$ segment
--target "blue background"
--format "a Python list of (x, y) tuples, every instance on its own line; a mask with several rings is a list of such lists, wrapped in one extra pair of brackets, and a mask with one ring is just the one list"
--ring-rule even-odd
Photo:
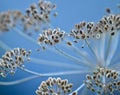
[[(120, 12), (120, 10), (117, 9), (117, 4), (119, 4), (120, 2), (120, 0), (49, 0), (52, 2), (56, 4), (57, 5), (57, 9), (55, 10), (58, 12), (58, 16), (55, 18), (51, 17), (51, 22), (50, 22), (53, 27), (59, 27), (64, 30), (66, 31), (70, 31), (74, 26), (74, 24), (78, 23), (81, 21), (91, 21), (96, 22), (100, 19), (105, 15), (106, 15), (105, 9), (107, 8), (111, 8), (113, 13), (117, 13)], [(18, 34), (13, 31), (9, 31), (11, 32), (5, 33), (0, 35), (0, 40), (1, 40), (6, 43), (9, 47), (13, 48), (17, 47), (21, 47), (32, 50), (32, 57), (41, 58), (39, 59), (53, 60), (57, 62), (62, 62), (64, 58), (64, 62), (70, 64), (70, 63), (74, 65), (70, 60), (55, 54), (46, 51), (46, 52), (39, 53), (34, 50), (39, 47), (35, 44), (27, 40)], [(12, 86), (0, 86), (0, 95), (36, 95), (35, 92), (42, 80), (45, 80), (49, 77), (42, 77), (24, 83)], [(10, 10), (16, 10), (16, 9), (21, 11), (24, 13), (26, 8), (34, 2), (36, 2), (39, 0), (0, 0), (0, 12)], [(32, 63), (29, 63), (25, 65), (26, 67), (27, 68), (31, 70), (41, 72), (39, 73), (55, 72), (62, 71), (73, 70), (75, 69), (69, 68), (58, 67), (47, 65), (40, 65)], [(75, 90), (81, 83), (82, 85), (83, 80), (85, 76), (77, 75), (69, 75), (65, 76), (60, 76), (64, 79), (65, 78), (69, 79), (69, 81), (75, 84), (73, 89)], [(20, 70), (17, 70), (17, 71), (14, 76), (8, 76), (5, 78), (1, 78), (0, 76), (0, 81), (11, 81), (24, 78), (24, 77), (31, 76), (31, 75)], [(5, 51), (1, 48), (0, 49), (0, 56), (2, 56), (3, 55)], [(91, 95), (89, 94), (85, 94), (84, 92), (84, 95)], [(93, 95), (95, 94), (90, 94)]]

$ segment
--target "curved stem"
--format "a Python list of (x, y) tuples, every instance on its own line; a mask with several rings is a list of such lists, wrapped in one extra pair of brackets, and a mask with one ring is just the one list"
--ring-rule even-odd
[(0, 47), (5, 50), (10, 50), (11, 48), (3, 42), (0, 40)]
[[(62, 64), (59, 62), (57, 62), (53, 61), (55, 62), (51, 61), (43, 60), (35, 58), (31, 58), (31, 60), (29, 61), (39, 64), (49, 65), (62, 67), (71, 68), (80, 69), (80, 67), (78, 66), (73, 65), (69, 64), (67, 65), (66, 63), (62, 63)], [(0, 47), (4, 49), (6, 51), (7, 50), (11, 50), (11, 48), (3, 42), (1, 40), (0, 43)]]
[(54, 46), (56, 51), (62, 55), (74, 61), (76, 61), (74, 62), (82, 65), (85, 65), (89, 67), (92, 67), (93, 69), (93, 67), (84, 61), (83, 60), (81, 61), (75, 57), (71, 55), (70, 55), (63, 51), (59, 49), (55, 46)]
[(119, 34), (116, 34), (111, 43), (113, 43), (111, 47), (112, 49), (111, 51), (109, 48), (109, 54), (107, 58), (107, 63), (106, 61), (107, 65), (107, 66), (113, 63), (111, 62), (113, 58), (113, 56), (114, 56), (116, 51), (118, 47), (119, 41)]
[(36, 64), (41, 64), (45, 65), (49, 66), (47, 65), (53, 66), (62, 67), (76, 69), (83, 69), (78, 66), (73, 65), (61, 62), (51, 61), (44, 60), (36, 58), (31, 57), (30, 60), (30, 62), (32, 62)]
[(31, 37), (30, 37), (18, 29), (16, 28), (12, 28), (13, 30), (22, 36), (26, 38), (30, 41), (36, 44), (38, 44), (36, 40), (35, 40)]
[[(82, 89), (85, 85), (84, 83), (81, 85), (74, 91), (72, 92), (77, 92)], [(71, 94), (73, 93), (69, 94), (69, 95), (73, 95)]]
[(108, 57), (109, 52), (112, 39), (112, 38), (111, 34), (110, 37), (108, 41), (107, 49), (105, 59), (109, 58)]
[[(100, 43), (98, 43), (99, 44), (99, 51), (98, 52), (100, 53), (100, 62), (101, 60), (104, 61), (105, 58), (105, 54), (104, 54), (105, 53), (105, 45), (107, 44), (105, 43), (106, 42), (106, 38), (105, 38), (106, 36), (104, 32), (103, 35), (101, 36), (101, 38), (100, 38)], [(100, 51), (100, 52), (99, 52)]]
[(66, 44), (68, 42), (69, 42), (73, 44), (72, 45), (70, 46), (67, 45), (67, 47), (66, 46), (66, 45), (63, 45), (62, 46), (67, 48), (68, 48), (68, 47), (72, 49), (75, 53), (79, 55), (80, 58), (83, 58), (84, 61), (85, 59), (87, 63), (91, 65), (93, 65), (89, 63), (91, 62), (92, 64), (93, 62), (92, 63), (88, 56), (89, 55), (88, 52), (81, 50), (76, 47), (74, 43), (73, 43), (72, 42), (71, 40), (67, 39), (65, 39)]
[(90, 45), (86, 39), (85, 41), (86, 43), (93, 54), (98, 61), (98, 55), (95, 48), (94, 50)]
[(87, 73), (91, 71), (79, 71), (81, 70), (74, 71), (69, 71), (65, 72), (67, 71), (63, 72), (51, 73), (46, 73), (44, 74), (32, 71), (24, 68), (19, 68), (22, 70), (28, 73), (39, 76), (55, 76), (66, 75), (79, 74), (83, 73), (81, 74), (86, 73)]
[(90, 64), (88, 65), (94, 65), (89, 63), (92, 63), (90, 59), (88, 59), (89, 57), (88, 58), (88, 53), (84, 51), (81, 51), (76, 47), (72, 45), (71, 47), (72, 47), (74, 51), (78, 54), (85, 60)]
[[(66, 45), (68, 46), (66, 47), (71, 47), (73, 51), (76, 51), (74, 52), (80, 56), (80, 57), (85, 58), (83, 59), (88, 61), (89, 62), (91, 61), (87, 58), (90, 58), (88, 57), (88, 53), (82, 50), (82, 51), (76, 47), (74, 43), (73, 44), (72, 41), (68, 39), (65, 39), (66, 44), (67, 42), (71, 42), (72, 44), (71, 46)], [(63, 45), (64, 47), (66, 46), (64, 45)]]
[(40, 77), (41, 76), (32, 76), (30, 77), (29, 77), (22, 79), (14, 81), (6, 82), (0, 82), (0, 85), (7, 85), (5, 86), (10, 85), (14, 85), (26, 82), (27, 81)]

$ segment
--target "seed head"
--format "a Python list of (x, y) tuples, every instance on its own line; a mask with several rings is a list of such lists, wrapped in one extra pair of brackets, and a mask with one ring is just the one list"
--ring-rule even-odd
[(119, 82), (120, 84), (119, 80), (120, 82), (119, 77), (119, 75), (117, 71), (111, 69), (103, 68), (99, 68), (91, 75), (87, 75), (86, 78), (87, 78), (85, 82), (84, 82), (87, 88), (93, 92), (95, 92), (101, 95), (103, 94), (101, 93), (108, 94), (113, 94), (115, 90), (116, 91), (119, 91), (119, 85), (120, 87)]
[(18, 66), (19, 67), (24, 67), (24, 63), (31, 60), (30, 59), (29, 57), (31, 53), (31, 51), (26, 51), (25, 49), (21, 48), (15, 48), (12, 50), (8, 51), (4, 54), (0, 60), (0, 73), (1, 71), (0, 76), (4, 77), (8, 76), (6, 75), (8, 74), (11, 73), (9, 74), (14, 74)]
[[(37, 95), (65, 95), (63, 94), (69, 95), (70, 91), (71, 93), (72, 84), (71, 83), (69, 84), (67, 79), (63, 80), (60, 78), (55, 78), (49, 77), (48, 80), (42, 82), (40, 86), (39, 85), (38, 90), (36, 90)], [(78, 95), (74, 93), (73, 95)]]
[(64, 31), (59, 29), (60, 28), (57, 28), (53, 30), (52, 29), (44, 30), (42, 34), (39, 35), (38, 40), (38, 44), (42, 45), (43, 46), (48, 45), (52, 46), (59, 43), (63, 40), (65, 36), (65, 32)]

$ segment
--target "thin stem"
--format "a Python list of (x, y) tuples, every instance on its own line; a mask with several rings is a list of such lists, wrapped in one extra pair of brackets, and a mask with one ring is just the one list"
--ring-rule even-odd
[(63, 72), (51, 73), (46, 73), (44, 74), (32, 71), (25, 68), (19, 68), (22, 70), (26, 72), (34, 75), (43, 76), (54, 76), (67, 75), (78, 74), (91, 72), (89, 71), (79, 71), (81, 70), (75, 71), (69, 71), (65, 72), (67, 71)]
[(108, 42), (106, 54), (105, 59), (109, 58), (108, 57), (109, 52), (112, 39), (112, 38), (111, 34)]
[(26, 82), (27, 81), (40, 77), (41, 76), (32, 76), (30, 77), (29, 77), (22, 79), (14, 81), (6, 82), (0, 82), (0, 85), (7, 85), (5, 86), (10, 85), (14, 85)]
[[(73, 65), (69, 64), (67, 66), (67, 64), (62, 62), (62, 65), (59, 61), (59, 63), (54, 61), (55, 62), (51, 61), (43, 60), (35, 58), (31, 58), (31, 60), (29, 61), (39, 64), (49, 65), (53, 66), (64, 67), (69, 68), (80, 69), (80, 67), (78, 66)], [(1, 40), (0, 43), (0, 47), (4, 49), (5, 51), (10, 50), (11, 50), (11, 48), (3, 42)]]
[[(67, 49), (69, 47), (77, 54), (82, 58), (84, 59), (82, 60), (86, 60), (91, 66), (93, 64), (90, 64), (90, 61), (92, 63), (91, 60), (87, 59), (89, 58), (88, 55), (89, 55), (88, 52), (86, 52), (77, 48), (74, 43), (72, 43), (72, 41), (68, 39), (65, 39), (66, 44), (68, 42), (70, 42), (73, 44), (70, 46), (67, 45)], [(62, 45), (65, 47), (66, 47), (66, 45)]]
[(88, 65), (94, 65), (89, 63), (92, 63), (90, 59), (88, 59), (89, 57), (88, 58), (88, 53), (84, 51), (81, 51), (76, 47), (72, 45), (71, 47), (72, 47), (74, 51), (78, 54), (85, 60), (90, 64)]
[[(72, 92), (77, 92), (82, 89), (85, 85), (84, 83), (81, 85), (74, 91)], [(71, 94), (73, 93), (69, 94), (69, 95), (73, 95)]]
[(70, 46), (67, 45), (68, 46), (66, 47), (66, 45), (65, 45), (62, 46), (67, 48), (68, 48), (68, 47), (72, 49), (77, 55), (79, 55), (80, 58), (83, 58), (84, 61), (86, 61), (86, 63), (93, 66), (94, 65), (89, 63), (94, 63), (89, 59), (89, 55), (88, 52), (81, 50), (74, 45), (76, 44), (72, 43), (73, 42), (69, 39), (64, 39), (66, 43), (69, 42), (73, 44)]
[(109, 50), (109, 54), (107, 58), (107, 62), (106, 62), (108, 67), (108, 65), (110, 65), (114, 55), (115, 55), (115, 53), (119, 44), (119, 34), (116, 34), (112, 41), (112, 43), (113, 43), (111, 47), (112, 47), (112, 50)]
[(82, 65), (85, 65), (91, 67), (93, 67), (84, 61), (83, 60), (81, 61), (77, 58), (71, 55), (70, 55), (63, 51), (59, 49), (55, 46), (54, 46), (56, 51), (62, 55), (72, 60), (72, 61), (76, 61), (74, 62)]
[[(71, 47), (73, 50), (73, 52), (74, 50), (77, 55), (78, 53), (78, 55), (86, 60), (88, 60), (89, 63), (90, 61), (88, 58), (88, 53), (82, 50), (81, 52), (80, 49), (77, 48), (74, 43), (72, 43), (73, 42), (68, 39), (65, 39), (66, 44), (67, 42), (71, 42), (72, 44), (73, 45), (69, 46), (67, 44), (67, 47)], [(62, 45), (65, 47), (66, 45)]]
[(5, 50), (10, 50), (11, 48), (3, 42), (0, 40), (0, 47)]
[(83, 69), (78, 66), (73, 65), (61, 62), (51, 61), (44, 60), (36, 58), (33, 58), (33, 56), (30, 60), (30, 62), (32, 62), (36, 64), (41, 64), (45, 65), (49, 66), (47, 65), (53, 66), (62, 67), (76, 69)]
[(99, 51), (100, 55), (100, 62), (102, 60), (103, 62), (105, 58), (104, 54), (105, 56), (104, 52), (105, 54), (105, 47), (106, 43), (104, 42), (106, 42), (106, 38), (104, 37), (106, 37), (105, 33), (103, 33), (100, 39), (100, 43), (98, 43), (100, 48), (99, 49), (100, 53)]
[(36, 40), (35, 40), (31, 37), (30, 37), (18, 29), (16, 28), (12, 28), (13, 30), (22, 36), (26, 38), (30, 41), (36, 44), (38, 44)]
[(94, 55), (97, 60), (98, 60), (98, 55), (95, 48), (94, 50), (90, 45), (86, 39), (85, 41), (91, 51)]

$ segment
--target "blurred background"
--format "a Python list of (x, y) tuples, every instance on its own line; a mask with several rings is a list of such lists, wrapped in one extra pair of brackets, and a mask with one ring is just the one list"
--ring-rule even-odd
[[(112, 11), (112, 13), (116, 13), (120, 12), (120, 10), (118, 10), (117, 5), (120, 4), (120, 0), (50, 0), (51, 2), (56, 4), (57, 6), (56, 12), (57, 11), (58, 12), (58, 16), (56, 17), (50, 17), (50, 23), (52, 27), (56, 28), (58, 27), (67, 32), (69, 32), (73, 27), (74, 29), (74, 24), (78, 23), (82, 21), (95, 22), (99, 21), (106, 13), (105, 9), (109, 7)], [(39, 46), (23, 37), (17, 33), (13, 31), (9, 31), (11, 32), (8, 32), (0, 34), (0, 40), (2, 41), (10, 47), (10, 48), (21, 47), (29, 50), (30, 49), (32, 50), (32, 54), (31, 56), (38, 59), (41, 59), (59, 62), (60, 63), (64, 65), (63, 62), (67, 63), (68, 65), (70, 64), (78, 66), (75, 64), (70, 60), (50, 51), (46, 51), (38, 52), (36, 50)], [(0, 85), (0, 95), (36, 95), (35, 92), (42, 81), (47, 79), (49, 77), (40, 77), (17, 85), (3, 86)], [(4, 12), (10, 10), (19, 10), (23, 12), (21, 13), (25, 13), (26, 8), (28, 8), (32, 3), (36, 3), (39, 1), (37, 0), (10, 0), (12, 1), (6, 0), (1, 0), (0, 3), (0, 12)], [(75, 70), (74, 68), (70, 68), (62, 67), (51, 66), (50, 64), (46, 65), (42, 64), (36, 64), (31, 62), (25, 64), (25, 67), (30, 70), (42, 73), (57, 72), (63, 71), (61, 72)], [(70, 81), (68, 82), (74, 83), (73, 90), (74, 90), (79, 86), (81, 85), (85, 77), (85, 75), (83, 74), (79, 75), (75, 74), (77, 75), (54, 76), (57, 77), (61, 77), (62, 79), (66, 79), (66, 78)], [(9, 82), (7, 81), (12, 81), (24, 78), (32, 75), (18, 69), (15, 74), (14, 76), (9, 75), (5, 78), (0, 77), (0, 81)], [(84, 88), (80, 91), (80, 95), (91, 95), (95, 95), (90, 92), (89, 94), (88, 94), (87, 90), (86, 92)], [(0, 58), (5, 52), (5, 50), (1, 48), (0, 49)], [(83, 94), (81, 94), (83, 90), (84, 90)], [(37, 41), (37, 38), (33, 38), (36, 39)]]

